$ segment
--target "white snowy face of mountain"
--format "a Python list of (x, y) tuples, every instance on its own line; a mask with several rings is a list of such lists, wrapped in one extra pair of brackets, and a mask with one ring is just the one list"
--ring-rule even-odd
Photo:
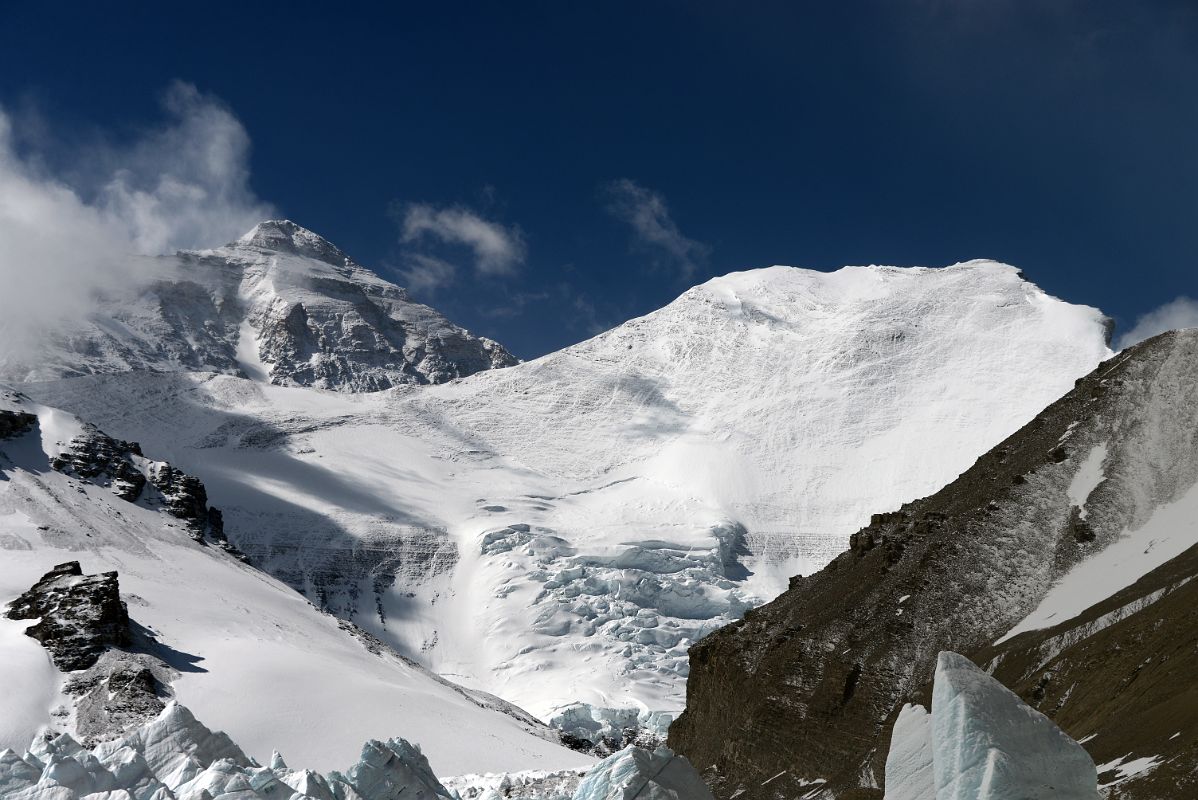
[[(660, 728), (681, 707), (689, 644), (785, 588), (788, 576), (824, 565), (872, 514), (936, 490), (1107, 357), (1105, 321), (1097, 311), (1050, 298), (1007, 265), (973, 262), (943, 269), (860, 267), (825, 273), (781, 267), (732, 274), (693, 288), (667, 307), (576, 346), (534, 361), (415, 391), (336, 395), (205, 373), (97, 375), (21, 387), (45, 404), (69, 409), (117, 436), (138, 441), (205, 482), (231, 540), (263, 568), (441, 674), (504, 697), (548, 720), (574, 702), (644, 711), (642, 723)], [(262, 239), (250, 249), (263, 263), (286, 264), (291, 255), (271, 253)], [(268, 346), (260, 374), (275, 375)]]
[(374, 391), (394, 386), (443, 382), (479, 371), (515, 364), (517, 360), (496, 342), (469, 334), (432, 309), (411, 300), (405, 290), (375, 276), (322, 238), (290, 221), (264, 221), (236, 242), (211, 250), (187, 251), (154, 260), (140, 272), (146, 281), (108, 289), (85, 319), (68, 321), (47, 336), (33, 352), (0, 353), (0, 379), (12, 382), (134, 370), (170, 371), (207, 370), (279, 383), (349, 391)]

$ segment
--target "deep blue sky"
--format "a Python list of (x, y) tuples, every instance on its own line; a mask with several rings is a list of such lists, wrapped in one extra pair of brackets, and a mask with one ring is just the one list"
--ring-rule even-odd
[[(437, 256), (462, 262), (458, 282), (424, 298), (473, 330), (493, 336), (527, 358), (665, 304), (692, 282), (733, 270), (780, 263), (824, 269), (867, 263), (938, 266), (981, 256), (1008, 261), (1058, 297), (1099, 306), (1126, 328), (1142, 313), (1198, 288), (1198, 6), (1193, 3), (938, 1), (836, 3), (610, 3), (357, 5), (301, 3), (177, 4), (166, 13), (157, 5), (5, 3), (0, 31), (0, 105), (29, 110), (58, 131), (101, 127), (117, 137), (162, 119), (161, 94), (174, 79), (187, 81), (226, 102), (253, 138), (252, 181), (256, 194), (392, 279), (405, 257), (393, 208), (410, 203), (463, 207), (523, 233), (528, 255), (513, 277), (477, 278), (463, 248), (439, 248)], [(708, 247), (689, 280), (665, 252), (637, 242), (602, 187), (626, 178), (663, 198), (681, 234)]]

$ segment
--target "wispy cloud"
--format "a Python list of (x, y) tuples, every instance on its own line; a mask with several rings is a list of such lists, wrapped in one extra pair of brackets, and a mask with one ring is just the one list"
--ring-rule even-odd
[(604, 185), (608, 211), (631, 227), (635, 243), (657, 254), (659, 259), (678, 271), (682, 279), (690, 279), (706, 262), (710, 254), (710, 246), (685, 236), (672, 218), (665, 200), (661, 195), (629, 179), (625, 178)]
[(485, 276), (506, 276), (514, 274), (517, 268), (526, 258), (527, 248), (520, 228), (487, 220), (472, 210), (461, 206), (439, 208), (423, 203), (413, 203), (403, 209), (401, 224), (401, 239), (404, 243), (416, 245), (430, 238), (445, 244), (465, 247), (471, 251), (476, 273)]
[(452, 284), (456, 280), (457, 270), (453, 264), (435, 257), (417, 253), (411, 253), (404, 256), (404, 265), (396, 269), (404, 286), (418, 293), (433, 293)]
[(183, 248), (213, 247), (234, 239), (260, 221), (277, 215), (273, 207), (257, 198), (250, 187), (250, 136), (231, 110), (214, 97), (200, 93), (192, 84), (177, 82), (166, 92), (163, 105), (170, 122), (148, 133), (129, 147), (108, 153), (112, 176), (101, 189), (99, 202), (112, 223), (124, 226), (138, 252), (161, 253)]
[(1181, 328), (1198, 327), (1198, 300), (1183, 296), (1175, 299), (1139, 317), (1131, 329), (1119, 337), (1117, 347), (1121, 350), (1163, 332)]
[[(61, 321), (87, 316), (97, 294), (134, 286), (153, 277), (158, 265), (144, 257), (180, 248), (217, 245), (232, 240), (261, 219), (274, 215), (272, 207), (256, 198), (249, 186), (249, 136), (228, 107), (186, 83), (176, 83), (164, 94), (165, 122), (127, 143), (90, 145), (75, 154), (77, 162), (48, 170), (45, 149), (44, 130), (15, 131), (11, 117), (0, 108), (0, 287), (0, 335), (3, 339), (2, 357), (19, 359), (21, 347)], [(23, 133), (21, 148), (14, 143), (18, 133)]]

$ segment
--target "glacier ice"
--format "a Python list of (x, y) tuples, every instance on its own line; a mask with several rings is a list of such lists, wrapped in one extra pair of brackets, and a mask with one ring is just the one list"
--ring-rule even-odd
[(308, 770), (290, 770), (277, 752), (273, 754), (270, 767), (260, 767), (223, 733), (210, 731), (184, 707), (173, 701), (152, 721), (124, 737), (100, 744), (88, 751), (68, 734), (36, 739), (22, 758), (10, 749), (0, 752), (0, 795), (8, 800), (400, 800), (454, 800), (454, 796), (440, 784), (419, 748), (401, 739), (365, 743), (359, 762), (345, 771), (324, 775)]
[(644, 747), (655, 746), (665, 740), (674, 715), (663, 712), (656, 712), (646, 709), (598, 707), (582, 703), (575, 703), (564, 707), (549, 719), (550, 726), (557, 730), (564, 741), (575, 747), (599, 756), (605, 756), (631, 743)]
[[(326, 773), (290, 768), (276, 750), (266, 768), (246, 756), (225, 734), (209, 730), (184, 707), (172, 701), (157, 718), (124, 737), (86, 749), (68, 734), (37, 738), (23, 757), (10, 750), (0, 751), (0, 795), (7, 800), (459, 800), (464, 795), (444, 788), (419, 748), (403, 739), (371, 740), (364, 744), (358, 762), (346, 770)], [(473, 776), (473, 780), (459, 781), (467, 797), (501, 798), (509, 796), (514, 785), (526, 786), (536, 797), (563, 797), (576, 782), (573, 800), (713, 800), (710, 792), (688, 760), (663, 747), (653, 751), (631, 745), (595, 765), (579, 782), (577, 773), (546, 773), (509, 776)]]
[(580, 783), (572, 800), (697, 800), (713, 800), (713, 796), (701, 777), (687, 759), (664, 747), (651, 751), (633, 745), (608, 757), (593, 768)]
[(893, 725), (891, 743), (885, 767), (885, 800), (934, 800), (934, 790), (935, 784), (931, 730), (931, 717), (921, 705), (906, 704)]
[(1086, 751), (1048, 719), (963, 656), (944, 651), (939, 655), (934, 681), (931, 715), (920, 706), (905, 706), (895, 723), (886, 766), (886, 800), (1099, 800), (1096, 767)]

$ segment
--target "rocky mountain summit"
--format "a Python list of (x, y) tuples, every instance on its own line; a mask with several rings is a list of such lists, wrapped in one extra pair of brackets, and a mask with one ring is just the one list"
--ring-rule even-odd
[(1119, 798), (1181, 797), (1161, 790), (1164, 785), (1192, 785), (1198, 751), (1191, 726), (1179, 724), (1193, 706), (1193, 606), (1186, 607), (1198, 538), (1198, 402), (1198, 330), (1163, 334), (1115, 356), (941, 491), (879, 516), (852, 538), (852, 547), (815, 575), (793, 579), (787, 593), (692, 647), (687, 711), (670, 730), (670, 743), (706, 770), (720, 797), (769, 798), (794, 796), (820, 782), (814, 797), (878, 797), (892, 722), (903, 702), (925, 698), (939, 650), (961, 651), (996, 674), (1092, 752), (1104, 787), (1118, 786)]
[(14, 382), (136, 370), (224, 372), (286, 385), (310, 386), (348, 392), (375, 391), (401, 385), (439, 383), (518, 362), (510, 353), (494, 341), (473, 335), (430, 308), (413, 301), (406, 291), (362, 267), (325, 239), (285, 219), (263, 222), (235, 242), (220, 247), (146, 260), (139, 272), (145, 278), (135, 285), (115, 288), (97, 300), (93, 313), (49, 333), (35, 354), (0, 354), (0, 379)]

